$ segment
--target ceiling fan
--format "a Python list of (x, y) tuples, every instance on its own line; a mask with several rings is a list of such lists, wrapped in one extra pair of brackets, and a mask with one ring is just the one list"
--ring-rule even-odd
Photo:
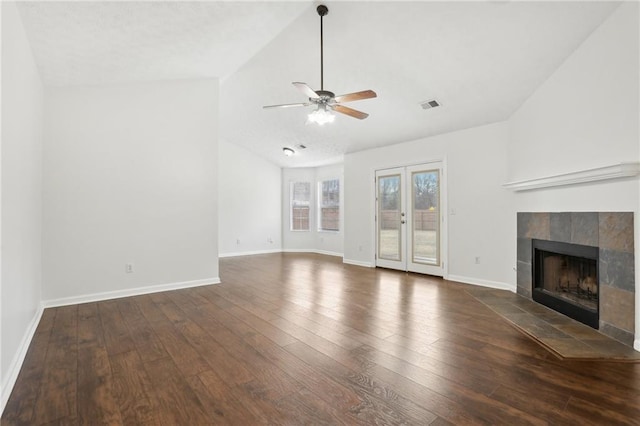
[(328, 8), (324, 5), (317, 6), (317, 12), (320, 17), (320, 71), (321, 81), (320, 90), (315, 91), (309, 87), (306, 83), (297, 82), (292, 83), (298, 90), (308, 97), (308, 102), (264, 106), (263, 108), (278, 108), (297, 107), (315, 105), (316, 109), (309, 114), (309, 121), (322, 125), (328, 122), (332, 122), (335, 117), (330, 111), (334, 111), (359, 119), (364, 119), (368, 117), (368, 114), (342, 105), (342, 103), (378, 97), (374, 90), (367, 90), (336, 96), (332, 91), (324, 90), (323, 67), (323, 17), (328, 14)]

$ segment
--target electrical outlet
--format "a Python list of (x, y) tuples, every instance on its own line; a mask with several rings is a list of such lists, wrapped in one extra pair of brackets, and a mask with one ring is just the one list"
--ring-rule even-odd
[(128, 263), (126, 264), (125, 265), (125, 272), (128, 273), (132, 273), (134, 272), (134, 268), (133, 264), (129, 263)]
[(239, 237), (236, 241), (236, 244), (239, 245), (240, 244), (240, 240)]
[(481, 257), (477, 256), (475, 258), (475, 264), (480, 264), (480, 258)]

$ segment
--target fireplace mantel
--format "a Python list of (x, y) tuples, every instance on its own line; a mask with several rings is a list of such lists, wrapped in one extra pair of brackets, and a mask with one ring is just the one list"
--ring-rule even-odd
[(531, 179), (502, 184), (506, 189), (510, 189), (514, 191), (525, 191), (545, 188), (559, 186), (575, 185), (590, 182), (594, 182), (615, 179), (634, 177), (640, 174), (640, 162), (626, 162), (612, 165), (555, 175)]

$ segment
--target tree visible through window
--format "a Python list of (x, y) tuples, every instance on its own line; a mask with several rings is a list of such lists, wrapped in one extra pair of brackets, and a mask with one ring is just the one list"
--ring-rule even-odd
[(318, 194), (319, 202), (319, 224), (318, 229), (322, 231), (339, 231), (339, 218), (340, 210), (339, 206), (340, 202), (340, 184), (339, 179), (333, 179), (320, 182)]
[(310, 216), (310, 192), (311, 182), (292, 182), (290, 189), (291, 227), (290, 225), (291, 230), (307, 231), (309, 230)]

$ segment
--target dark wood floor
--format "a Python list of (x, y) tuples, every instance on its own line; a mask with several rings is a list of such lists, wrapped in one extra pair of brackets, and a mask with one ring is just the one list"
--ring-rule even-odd
[(2, 418), (2, 424), (156, 424), (179, 425), (218, 424), (390, 424), (474, 424), (535, 425), (640, 424), (640, 364), (559, 361), (467, 293), (468, 286), (417, 275), (343, 265), (337, 258), (308, 254), (275, 254), (222, 259), (220, 265), (223, 284), (46, 310)]

